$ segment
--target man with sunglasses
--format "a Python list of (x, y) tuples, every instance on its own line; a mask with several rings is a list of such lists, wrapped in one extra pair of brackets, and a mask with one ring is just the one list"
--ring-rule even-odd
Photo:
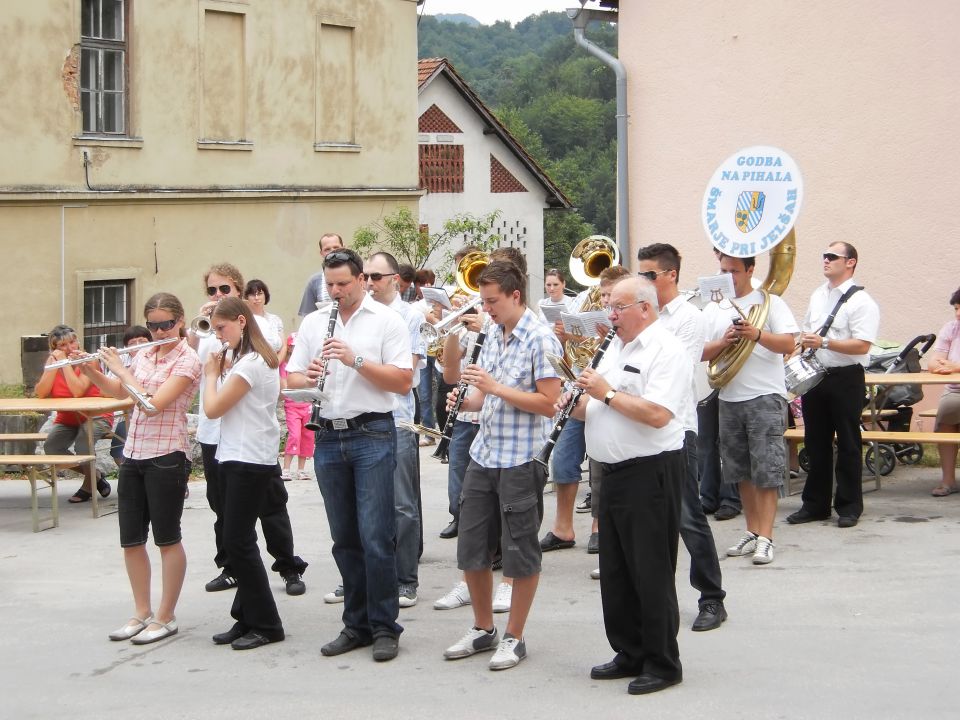
[[(656, 692), (683, 680), (677, 640), (679, 617), (675, 578), (685, 461), (683, 453), (684, 431), (681, 418), (692, 391), (692, 364), (680, 341), (659, 321), (657, 292), (651, 282), (644, 277), (623, 279), (615, 285), (610, 297), (609, 318), (616, 333), (597, 369), (585, 368), (576, 383), (584, 392), (572, 414), (585, 422), (587, 453), (599, 470), (603, 488), (600, 497), (600, 576), (604, 626), (609, 643), (617, 653), (611, 661), (591, 668), (591, 679), (608, 680), (634, 677), (627, 687), (630, 695)], [(562, 408), (572, 397), (565, 393), (557, 407)]]
[(831, 244), (823, 255), (823, 274), (827, 281), (813, 292), (803, 323), (802, 349), (815, 351), (816, 357), (826, 369), (826, 377), (803, 396), (804, 442), (811, 465), (803, 491), (801, 509), (787, 517), (788, 524), (799, 524), (830, 519), (831, 515), (831, 493), (833, 482), (833, 443), (836, 436), (836, 489), (832, 504), (839, 516), (838, 527), (845, 528), (856, 526), (863, 510), (862, 489), (862, 452), (860, 418), (865, 396), (864, 367), (869, 361), (870, 346), (875, 341), (879, 326), (879, 309), (875, 301), (863, 290), (853, 290), (837, 311), (825, 335), (822, 327), (843, 296), (854, 287), (853, 276), (859, 260), (856, 249), (846, 241)]
[[(259, 516), (267, 551), (276, 559), (271, 569), (281, 575), (288, 595), (302, 595), (306, 589), (302, 576), (308, 565), (301, 557), (295, 555), (292, 527), (287, 509), (287, 493), (278, 466), (276, 474), (271, 477), (272, 490)], [(216, 551), (214, 560), (221, 573), (205, 585), (206, 592), (215, 592), (233, 589), (237, 586), (223, 543), (223, 511), (226, 489), (221, 482), (216, 454), (220, 439), (220, 419), (208, 419), (203, 409), (203, 384), (201, 382), (196, 440), (200, 444), (207, 490), (207, 502), (215, 514), (214, 529)], [(200, 307), (198, 315), (209, 317), (220, 300), (225, 297), (242, 297), (244, 281), (239, 269), (229, 263), (220, 263), (210, 267), (204, 275), (204, 286), (209, 300)], [(205, 337), (198, 336), (191, 330), (188, 334), (188, 343), (196, 351), (203, 366), (210, 354), (220, 353), (222, 344), (213, 333)], [(253, 315), (266, 341), (276, 350), (280, 348), (282, 340), (265, 317)]]
[(364, 265), (368, 291), (373, 299), (397, 312), (403, 320), (408, 330), (412, 349), (413, 383), (411, 390), (400, 398), (398, 407), (394, 413), (397, 437), (396, 466), (394, 473), (394, 498), (397, 524), (396, 553), (399, 604), (401, 608), (411, 607), (417, 604), (418, 565), (422, 544), (422, 525), (418, 435), (411, 430), (398, 424), (403, 421), (411, 423), (416, 421), (416, 400), (414, 388), (419, 384), (420, 371), (425, 365), (426, 348), (419, 329), (425, 321), (424, 315), (402, 299), (399, 287), (400, 267), (395, 257), (383, 251), (371, 256)]
[[(318, 302), (329, 302), (331, 298), (326, 286), (323, 269), (309, 278), (305, 287), (298, 315), (303, 317), (316, 310)], [(345, 248), (341, 236), (335, 233), (325, 233), (320, 237), (319, 246), (322, 262), (328, 254), (336, 250)]]
[(700, 592), (699, 613), (692, 627), (693, 631), (706, 631), (718, 628), (728, 616), (723, 603), (726, 594), (722, 587), (722, 578), (715, 542), (700, 501), (697, 434), (696, 388), (692, 373), (701, 359), (706, 330), (705, 322), (701, 312), (679, 293), (678, 284), (681, 261), (680, 253), (671, 245), (658, 243), (640, 249), (638, 253), (638, 274), (650, 280), (656, 289), (660, 323), (680, 340), (686, 352), (691, 368), (691, 389), (679, 418), (683, 424), (685, 436), (683, 445), (686, 467), (681, 497), (680, 535), (690, 555), (690, 584)]
[(361, 258), (353, 250), (334, 250), (324, 260), (325, 283), (333, 301), (340, 303), (332, 337), (327, 338), (331, 308), (315, 311), (304, 318), (288, 366), (288, 385), (292, 388), (314, 387), (325, 372), (324, 391), (328, 398), (321, 403), (315, 451), (315, 466), (333, 542), (333, 555), (344, 583), (343, 629), (337, 638), (321, 647), (323, 656), (335, 656), (372, 644), (374, 661), (389, 661), (398, 655), (398, 638), (403, 629), (397, 622), (399, 608), (395, 542), (397, 528), (394, 495), (396, 436), (393, 413), (398, 405), (398, 397), (410, 393), (413, 377), (412, 354), (409, 330), (398, 313), (369, 296)]

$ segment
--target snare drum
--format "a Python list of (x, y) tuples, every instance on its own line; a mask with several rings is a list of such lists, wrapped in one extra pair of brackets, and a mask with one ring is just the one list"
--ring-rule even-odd
[(826, 371), (824, 367), (813, 354), (803, 354), (790, 359), (785, 365), (785, 381), (787, 392), (795, 396), (800, 396), (807, 392), (815, 386), (824, 378)]

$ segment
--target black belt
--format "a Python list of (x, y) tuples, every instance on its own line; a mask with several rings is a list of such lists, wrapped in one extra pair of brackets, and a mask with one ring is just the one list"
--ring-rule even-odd
[(321, 418), (318, 423), (320, 428), (324, 430), (354, 430), (359, 428), (368, 423), (380, 420), (388, 420), (392, 421), (393, 417), (392, 412), (379, 413), (375, 412), (369, 412), (347, 419), (342, 418), (334, 419), (327, 419)]
[(862, 370), (863, 366), (858, 363), (850, 364), (849, 365), (825, 367), (825, 375), (839, 375), (855, 373)]
[(617, 463), (610, 463), (598, 462), (605, 473), (612, 473), (617, 472), (629, 467), (642, 464), (661, 459), (674, 455), (680, 454), (683, 450), (677, 450), (673, 451), (665, 451), (652, 456), (645, 456), (628, 459)]

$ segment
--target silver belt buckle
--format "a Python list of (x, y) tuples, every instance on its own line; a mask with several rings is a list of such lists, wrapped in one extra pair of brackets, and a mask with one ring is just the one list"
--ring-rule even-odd
[(333, 429), (338, 430), (344, 430), (348, 429), (349, 425), (347, 420), (342, 418), (334, 419), (333, 418), (332, 423)]

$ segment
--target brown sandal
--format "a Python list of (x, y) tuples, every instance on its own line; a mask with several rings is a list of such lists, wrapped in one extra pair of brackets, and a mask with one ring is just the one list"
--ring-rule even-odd
[(91, 493), (83, 488), (79, 488), (75, 493), (75, 494), (68, 499), (68, 502), (76, 504), (89, 501), (91, 498)]

